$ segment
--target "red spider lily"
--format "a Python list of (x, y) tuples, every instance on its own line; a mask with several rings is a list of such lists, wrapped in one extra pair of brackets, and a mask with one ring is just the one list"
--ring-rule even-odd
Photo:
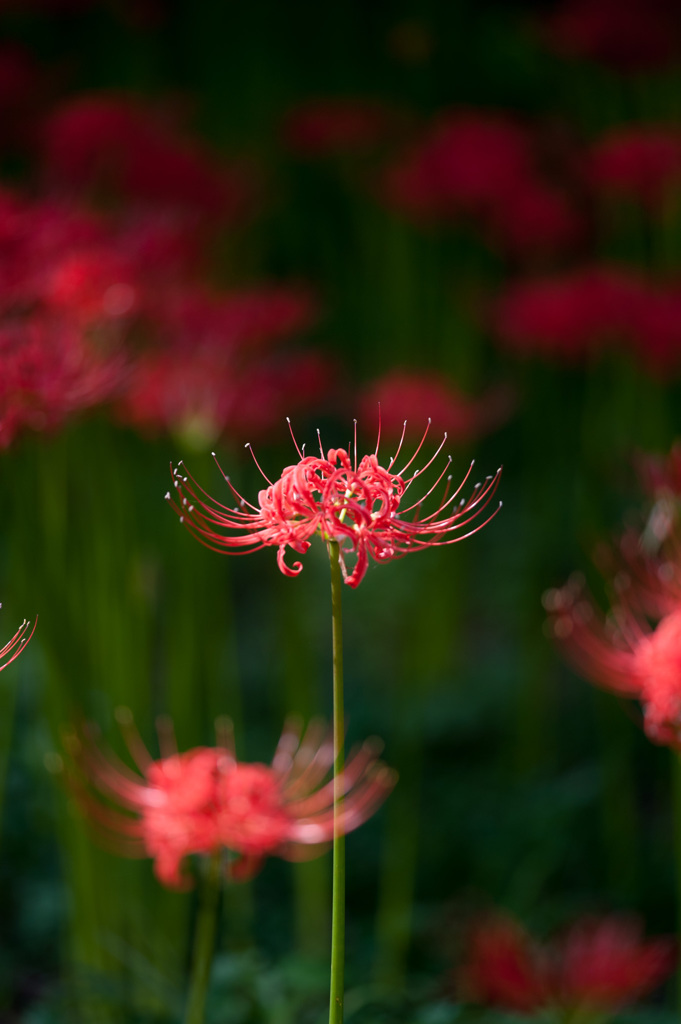
[(615, 1011), (635, 1001), (655, 989), (673, 970), (675, 963), (675, 942), (666, 938), (645, 940), (642, 935), (642, 926), (636, 918), (625, 916), (586, 918), (576, 922), (564, 935), (540, 948), (516, 922), (502, 916), (493, 916), (479, 924), (473, 933), (466, 963), (460, 974), (460, 983), (464, 996), (474, 1001), (529, 1015), (541, 1010), (560, 1010), (564, 1012), (602, 1013)]
[[(135, 773), (92, 738), (92, 730), (66, 738), (75, 766), (69, 782), (83, 809), (113, 848), (126, 856), (153, 857), (155, 874), (162, 883), (175, 889), (187, 886), (182, 873), (184, 859), (193, 854), (211, 854), (224, 848), (240, 858), (228, 865), (229, 876), (241, 880), (253, 876), (268, 855), (294, 860), (317, 855), (334, 836), (333, 781), (326, 781), (334, 761), (332, 740), (320, 723), (312, 723), (302, 737), (300, 724), (292, 720), (285, 726), (271, 765), (237, 762), (225, 722), (220, 723), (218, 747), (198, 748), (179, 754), (168, 724), (160, 734), (163, 757), (153, 761), (134, 727), (130, 713), (124, 708), (117, 713), (131, 755), (140, 773)], [(354, 830), (370, 817), (392, 789), (396, 776), (378, 760), (377, 742), (368, 741), (349, 756), (340, 780), (344, 796), (336, 824), (343, 834)]]
[(347, 153), (364, 152), (385, 141), (393, 126), (394, 118), (391, 112), (378, 101), (368, 99), (320, 98), (307, 101), (292, 109), (286, 114), (283, 125), (283, 137), (286, 144), (291, 150), (305, 157), (320, 157)]
[(251, 192), (241, 171), (219, 163), (198, 144), (176, 135), (156, 113), (129, 98), (95, 94), (79, 97), (64, 104), (52, 114), (45, 126), (45, 162), (50, 176), (63, 186), (82, 190), (86, 188), (122, 199), (138, 201), (154, 208), (169, 208), (189, 211), (202, 218), (231, 220), (242, 215), (249, 201)]
[(642, 127), (629, 127), (613, 130), (598, 141), (591, 151), (588, 162), (587, 173), (592, 184), (608, 199), (613, 195), (634, 200), (652, 209), (663, 209), (681, 186), (681, 133), (668, 127), (647, 125)]
[(555, 51), (568, 58), (588, 58), (612, 67), (623, 73), (634, 73), (649, 69), (654, 70), (674, 60), (679, 53), (679, 32), (678, 11), (672, 0), (628, 0), (625, 5), (616, 0), (563, 0), (543, 23), (542, 35)]
[(574, 1007), (586, 1006), (603, 1011), (612, 1011), (636, 1001), (656, 988), (674, 970), (676, 959), (676, 943), (671, 938), (643, 939), (641, 922), (635, 918), (623, 916), (587, 919), (573, 925), (559, 944), (557, 979), (557, 1001), (565, 1006)]
[(474, 1002), (501, 1007), (520, 1013), (531, 1013), (544, 1005), (547, 1000), (546, 982), (534, 948), (529, 937), (517, 923), (506, 917), (495, 916), (479, 924), (474, 930), (469, 940), (466, 963), (458, 975), (458, 985), (464, 998)]
[(498, 300), (494, 317), (496, 332), (503, 343), (516, 350), (527, 353), (535, 352), (569, 360), (580, 358), (612, 341), (630, 340), (633, 332), (632, 324), (640, 318), (640, 310), (645, 298), (645, 283), (634, 274), (614, 267), (603, 266), (587, 268), (578, 272), (513, 283)]
[(681, 362), (681, 289), (678, 284), (660, 285), (654, 283), (646, 285), (645, 290), (640, 293), (638, 302), (634, 303), (631, 311), (630, 336), (630, 345), (640, 361), (651, 374), (656, 376), (678, 373)]
[(486, 234), (491, 243), (517, 258), (548, 257), (574, 250), (586, 238), (588, 221), (565, 190), (549, 185), (537, 178), (531, 178), (514, 188), (512, 200), (500, 202), (490, 211), (486, 227)]
[[(314, 535), (338, 542), (345, 583), (356, 588), (366, 573), (369, 557), (383, 563), (417, 550), (454, 543), (480, 530), (496, 513), (501, 505), (479, 523), (479, 519), (488, 507), (497, 488), (501, 470), (475, 486), (470, 497), (456, 502), (472, 471), (472, 465), (459, 487), (451, 494), (451, 477), (447, 477), (444, 492), (433, 513), (423, 514), (422, 506), (447, 474), (451, 456), (433, 484), (422, 497), (412, 502), (404, 498), (415, 480), (432, 465), (445, 444), (447, 434), (424, 468), (411, 469), (427, 437), (429, 424), (415, 452), (399, 472), (392, 471), (402, 449), (406, 428), (406, 420), (397, 450), (386, 469), (379, 464), (380, 428), (376, 451), (358, 461), (355, 436), (354, 459), (348, 449), (330, 449), (325, 453), (319, 438), (320, 457), (306, 456), (293, 439), (301, 461), (285, 469), (279, 479), (258, 493), (258, 507), (246, 502), (222, 473), (238, 505), (231, 508), (214, 500), (182, 469), (173, 470), (175, 501), (169, 493), (165, 496), (190, 532), (204, 545), (219, 552), (244, 554), (270, 546), (278, 547), (277, 563), (284, 575), (295, 576), (303, 570), (301, 561), (289, 566), (285, 563), (286, 548), (305, 554)], [(354, 567), (348, 571), (347, 556), (355, 557)], [(462, 529), (463, 535), (451, 536)]]
[[(636, 698), (643, 704), (645, 732), (654, 742), (678, 747), (681, 742), (681, 604), (664, 615), (654, 630), (633, 601), (623, 602), (613, 609), (611, 617), (605, 621), (596, 612), (591, 601), (585, 597), (580, 579), (575, 578), (562, 590), (550, 590), (544, 596), (544, 605), (550, 614), (553, 634), (567, 657), (586, 678), (620, 696)], [(653, 603), (653, 599), (644, 595), (638, 602), (644, 607)]]
[(270, 432), (292, 405), (297, 411), (316, 407), (320, 394), (328, 391), (333, 375), (328, 361), (317, 352), (270, 353), (270, 349), (293, 334), (308, 328), (316, 315), (316, 304), (309, 291), (299, 287), (266, 286), (221, 294), (185, 284), (173, 296), (162, 293), (152, 312), (153, 325), (165, 347), (146, 353), (134, 366), (118, 408), (120, 418), (145, 432), (169, 431), (198, 448), (214, 445), (224, 433), (242, 434), (246, 431), (259, 438)]
[(362, 414), (369, 418), (378, 405), (381, 411), (381, 430), (390, 439), (398, 439), (402, 432), (405, 418), (409, 421), (423, 421), (429, 418), (435, 431), (447, 431), (448, 440), (460, 443), (471, 441), (492, 430), (507, 418), (512, 405), (512, 396), (506, 388), (499, 387), (476, 399), (465, 395), (439, 373), (417, 373), (405, 370), (395, 370), (373, 382), (366, 390), (362, 399)]
[(394, 205), (408, 215), (427, 220), (458, 215), (462, 213), (486, 213), (491, 207), (496, 208), (502, 197), (507, 197), (519, 182), (524, 182), (533, 172), (533, 159), (529, 137), (526, 131), (510, 118), (498, 114), (467, 111), (454, 111), (441, 116), (424, 140), (386, 170), (385, 183), (387, 195)]
[(386, 169), (383, 192), (390, 203), (408, 217), (423, 223), (470, 218), (481, 229), (489, 243), (515, 257), (546, 257), (574, 248), (586, 235), (585, 218), (562, 186), (545, 179), (534, 138), (527, 128), (506, 115), (468, 111), (452, 111), (441, 116), (422, 142)]
[(27, 428), (42, 431), (60, 426), (67, 417), (111, 397), (122, 381), (126, 366), (124, 353), (115, 348), (110, 352), (96, 350), (73, 324), (55, 323), (46, 318), (33, 317), (28, 323), (0, 326), (0, 357), (4, 371), (0, 383), (0, 447), (7, 447), (20, 431)]
[(280, 358), (231, 351), (229, 347), (222, 351), (213, 347), (206, 350), (151, 353), (139, 359), (127, 378), (124, 393), (116, 408), (120, 419), (145, 433), (169, 432), (196, 449), (207, 449), (225, 435), (236, 436), (247, 431), (257, 438), (268, 436), (283, 417), (286, 408), (300, 411), (319, 407), (319, 395), (328, 391), (333, 378), (332, 366), (320, 353), (290, 352)]
[(32, 628), (30, 621), (24, 620), (13, 636), (0, 650), (0, 672), (4, 669), (16, 659), (21, 653), (26, 645), (32, 637), (37, 624), (37, 617)]
[(199, 286), (185, 285), (173, 294), (164, 294), (153, 314), (154, 320), (169, 345), (177, 350), (193, 354), (200, 350), (225, 353), (237, 351), (247, 356), (257, 348), (271, 347), (275, 343), (309, 329), (318, 317), (318, 305), (310, 289), (300, 286), (264, 285), (247, 289), (216, 293)]

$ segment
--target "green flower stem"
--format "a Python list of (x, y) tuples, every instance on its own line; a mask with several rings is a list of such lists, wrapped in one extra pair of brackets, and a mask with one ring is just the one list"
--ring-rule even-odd
[(329, 1024), (343, 1024), (344, 981), (345, 911), (345, 840), (338, 827), (338, 822), (343, 794), (341, 776), (344, 766), (343, 654), (342, 649), (342, 577), (338, 542), (328, 541), (331, 572), (333, 670), (333, 732), (334, 754), (334, 813), (331, 962)]
[[(681, 756), (678, 752), (673, 750), (672, 755), (672, 814), (676, 876), (676, 901), (677, 929), (681, 920)], [(681, 954), (677, 966), (676, 989), (677, 1005), (677, 1011), (681, 1013)]]
[(203, 1024), (205, 1005), (215, 944), (217, 913), (221, 883), (221, 855), (219, 851), (212, 855), (207, 863), (200, 896), (200, 902), (195, 931), (190, 986), (184, 1020), (184, 1024)]

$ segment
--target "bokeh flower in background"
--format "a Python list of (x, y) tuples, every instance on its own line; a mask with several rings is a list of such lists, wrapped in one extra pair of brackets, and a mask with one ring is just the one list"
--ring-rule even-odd
[(533, 354), (569, 363), (596, 354), (609, 344), (622, 343), (630, 337), (633, 319), (640, 309), (643, 283), (639, 275), (628, 268), (604, 265), (585, 268), (581, 270), (511, 282), (497, 298), (494, 315), (494, 329), (500, 341), (518, 354), (529, 355)]
[(674, 62), (681, 50), (681, 40), (678, 10), (673, 2), (666, 0), (627, 0), (626, 5), (614, 0), (561, 0), (545, 18), (541, 26), (541, 34), (546, 43), (557, 53), (568, 59), (580, 58), (595, 61), (624, 74), (631, 74), (658, 69)]
[(150, 317), (151, 346), (136, 360), (116, 410), (119, 418), (147, 435), (170, 432), (193, 448), (210, 448), (224, 436), (252, 435), (256, 440), (265, 436), (280, 423), (287, 411), (298, 412), (318, 406), (320, 394), (331, 394), (334, 376), (330, 362), (319, 350), (279, 350), (284, 341), (309, 329), (317, 317), (317, 302), (307, 288), (278, 286), (215, 292), (197, 286), (187, 285), (162, 292), (154, 301)]
[(405, 423), (430, 421), (434, 433), (446, 433), (449, 443), (462, 444), (473, 441), (494, 429), (507, 419), (514, 406), (514, 400), (510, 387), (502, 385), (494, 387), (479, 397), (468, 397), (441, 373), (396, 369), (367, 384), (361, 397), (361, 421), (366, 422), (374, 418), (379, 407), (382, 434), (389, 440), (399, 440)]
[(176, 131), (173, 116), (126, 96), (93, 94), (79, 96), (65, 103), (51, 114), (44, 127), (44, 171), (47, 182), (67, 194), (89, 195), (107, 202), (130, 202), (153, 208), (175, 209), (191, 214), (205, 227), (241, 219), (251, 206), (253, 191), (245, 171), (231, 163), (220, 160), (199, 142)]
[(636, 1001), (659, 986), (672, 971), (675, 963), (675, 942), (667, 938), (645, 939), (641, 922), (633, 917), (620, 915), (579, 919), (561, 936), (544, 945), (537, 944), (516, 921), (501, 915), (495, 915), (479, 922), (470, 935), (465, 962), (458, 975), (458, 989), (465, 999), (527, 1015), (549, 1010), (585, 1014), (610, 1014)]
[(587, 161), (587, 174), (592, 187), (605, 199), (623, 199), (639, 203), (651, 211), (665, 212), (681, 188), (681, 134), (676, 127), (659, 125), (632, 126), (613, 129), (592, 146)]
[[(185, 873), (185, 860), (192, 855), (209, 855), (225, 850), (237, 857), (225, 863), (229, 878), (243, 880), (254, 875), (269, 855), (294, 860), (321, 854), (334, 835), (333, 783), (326, 780), (333, 765), (333, 744), (323, 725), (316, 721), (302, 734), (300, 722), (290, 720), (285, 727), (271, 765), (238, 761), (231, 744), (228, 723), (219, 723), (219, 744), (213, 748), (203, 747), (178, 754), (168, 722), (164, 722), (161, 734), (163, 757), (154, 761), (141, 739), (126, 708), (117, 713), (137, 774), (124, 763), (95, 736), (92, 727), (65, 736), (70, 761), (68, 777), (71, 790), (102, 840), (120, 855), (154, 858), (154, 873), (164, 885), (180, 889), (192, 883)], [(349, 755), (340, 781), (344, 797), (336, 825), (344, 834), (354, 830), (370, 817), (394, 787), (395, 774), (377, 759), (381, 744), (369, 740)]]

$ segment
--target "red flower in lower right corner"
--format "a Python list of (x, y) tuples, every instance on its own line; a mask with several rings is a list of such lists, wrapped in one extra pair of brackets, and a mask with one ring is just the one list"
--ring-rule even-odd
[(493, 915), (477, 925), (471, 936), (466, 963), (458, 975), (463, 997), (472, 1001), (526, 1014), (548, 1009), (572, 1013), (610, 1013), (634, 1002), (655, 989), (674, 969), (677, 944), (670, 938), (644, 939), (641, 922), (635, 917), (618, 915), (580, 919), (560, 937), (542, 946), (535, 943), (519, 924), (506, 916)]

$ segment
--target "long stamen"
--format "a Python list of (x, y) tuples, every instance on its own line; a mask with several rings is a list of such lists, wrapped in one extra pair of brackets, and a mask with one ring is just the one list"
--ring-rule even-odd
[(274, 486), (272, 482), (266, 475), (262, 469), (257, 459), (249, 441), (243, 446), (249, 449), (252, 457), (255, 463), (261, 474), (270, 486)]
[(428, 462), (420, 469), (415, 471), (411, 477), (405, 482), (405, 489), (411, 484), (416, 477), (422, 475), (439, 455), (447, 440), (447, 434), (445, 431), (442, 441)]
[[(403, 477), (405, 472), (414, 461), (418, 455), (424, 443), (430, 429), (432, 420), (429, 416), (426, 428), (420, 442), (411, 458), (397, 475)], [(405, 429), (406, 427), (406, 420), (405, 422)]]
[(401, 515), (404, 515), (423, 503), (433, 492), (437, 487), (447, 472), (451, 465), (452, 457), (448, 456), (446, 465), (445, 466), (429, 490), (415, 503), (401, 511)]
[(406, 434), (407, 422), (406, 418), (404, 421), (401, 435), (397, 450), (396, 449), (395, 455), (391, 457), (389, 461), (388, 468), (390, 470), (397, 459), (401, 450)]
[(304, 454), (299, 447), (296, 439), (293, 432), (291, 423), (290, 418), (286, 415), (286, 419), (293, 442), (297, 452), (302, 461)]

